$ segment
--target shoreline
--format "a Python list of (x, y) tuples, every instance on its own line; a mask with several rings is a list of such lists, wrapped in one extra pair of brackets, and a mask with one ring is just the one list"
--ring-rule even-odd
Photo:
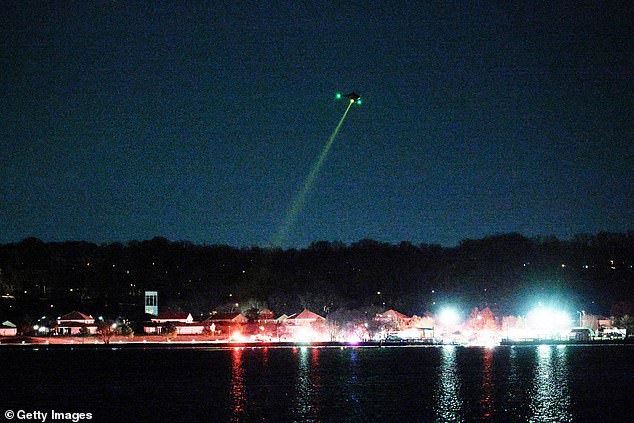
[(599, 346), (634, 345), (634, 339), (614, 340), (563, 341), (559, 340), (527, 340), (517, 341), (503, 340), (498, 344), (491, 345), (447, 344), (430, 340), (420, 341), (369, 341), (352, 343), (340, 341), (301, 342), (283, 341), (261, 342), (231, 342), (224, 340), (208, 340), (192, 337), (177, 340), (160, 337), (146, 337), (134, 339), (113, 339), (108, 343), (92, 338), (66, 338), (6, 337), (0, 339), (0, 349), (31, 349), (35, 348), (58, 349), (149, 349), (196, 349), (203, 348), (207, 349), (260, 348), (297, 348), (301, 347), (342, 348), (416, 347), (435, 347), (449, 345), (468, 347), (522, 346), (556, 345), (569, 346)]

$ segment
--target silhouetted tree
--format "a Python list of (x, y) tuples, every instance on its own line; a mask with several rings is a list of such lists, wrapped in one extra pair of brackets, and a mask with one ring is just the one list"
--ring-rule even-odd
[(111, 321), (101, 320), (96, 321), (97, 328), (96, 332), (104, 344), (109, 344), (111, 338), (116, 334), (114, 324), (115, 323)]

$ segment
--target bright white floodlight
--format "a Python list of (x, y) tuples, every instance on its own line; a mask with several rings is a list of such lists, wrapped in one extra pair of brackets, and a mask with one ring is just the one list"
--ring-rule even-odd
[(442, 309), (439, 315), (439, 319), (441, 323), (445, 326), (452, 326), (458, 323), (459, 319), (458, 313), (453, 309), (449, 308), (444, 308), (446, 309)]
[(544, 332), (552, 332), (569, 328), (571, 324), (571, 320), (568, 314), (560, 310), (542, 307), (540, 306), (528, 313), (528, 324), (532, 329)]

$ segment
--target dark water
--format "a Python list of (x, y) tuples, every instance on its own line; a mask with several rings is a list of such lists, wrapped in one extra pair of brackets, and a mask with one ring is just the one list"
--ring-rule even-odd
[(453, 347), (244, 349), (220, 350), (193, 349), (187, 350), (154, 349), (112, 350), (0, 350), (1, 414), (7, 409), (76, 412), (92, 412), (94, 421), (192, 422), (197, 421), (386, 421), (457, 422), (461, 421), (610, 422), (634, 421), (634, 346), (537, 346), (533, 347), (497, 347), (493, 349)]

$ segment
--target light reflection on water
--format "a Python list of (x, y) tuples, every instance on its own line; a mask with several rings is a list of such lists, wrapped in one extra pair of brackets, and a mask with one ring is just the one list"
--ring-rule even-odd
[(484, 351), (482, 372), (483, 374), (481, 389), (481, 399), (480, 397), (481, 412), (482, 420), (489, 420), (495, 411), (493, 371), (492, 367), (493, 357), (493, 349), (487, 348)]
[[(507, 384), (512, 388), (518, 387), (520, 382), (518, 372), (517, 353), (517, 349), (514, 347), (510, 347), (509, 352), (509, 369), (508, 380)], [(515, 405), (514, 407), (513, 401), (515, 394), (515, 389), (508, 389), (505, 394), (504, 404), (508, 404), (508, 408), (504, 408), (503, 412), (513, 415), (516, 415), (518, 411), (517, 410)]]
[(359, 379), (359, 353), (355, 347), (346, 350), (348, 360), (348, 366), (349, 378), (347, 382), (347, 388), (345, 392), (347, 396), (346, 401), (349, 405), (352, 414), (361, 418), (365, 417), (366, 410), (364, 410), (363, 391), (360, 386), (364, 381)]
[[(169, 421), (173, 423), (199, 421), (313, 421), (336, 422), (394, 421), (413, 422), (454, 421), (538, 422), (542, 421), (631, 422), (634, 406), (631, 396), (634, 373), (634, 347), (624, 346), (568, 346), (564, 348), (531, 346), (497, 347), (492, 350), (458, 347), (343, 348), (308, 348), (304, 350), (287, 348), (202, 350), (174, 349), (103, 351), (42, 349), (37, 352), (3, 349), (0, 380), (12, 382), (4, 385), (2, 403), (26, 409), (35, 403), (44, 409), (59, 407), (62, 402), (90, 406), (103, 421), (118, 421), (124, 414), (129, 421)], [(138, 402), (139, 391), (153, 401)]]
[(320, 413), (319, 400), (320, 380), (318, 371), (319, 367), (319, 348), (313, 348), (309, 349), (306, 347), (301, 347), (299, 351), (295, 350), (298, 355), (298, 368), (296, 388), (297, 394), (295, 398), (295, 406), (296, 418), (303, 420), (315, 418)]
[(231, 387), (230, 398), (231, 396), (232, 421), (241, 421), (245, 413), (246, 400), (245, 371), (243, 364), (243, 349), (237, 347), (232, 350)]
[(439, 371), (439, 381), (436, 395), (435, 421), (440, 422), (460, 422), (464, 421), (462, 414), (463, 403), (460, 393), (460, 383), (457, 366), (456, 347), (452, 346), (443, 346), (441, 349), (441, 361)]
[(357, 352), (355, 348), (349, 350), (350, 368), (349, 367), (350, 373), (350, 378), (349, 385), (351, 389), (350, 394), (350, 399), (353, 404), (357, 404), (359, 401), (358, 396), (358, 392), (354, 389), (358, 384), (358, 377), (357, 366), (358, 368)]
[(237, 347), (228, 352), (231, 358), (229, 394), (224, 403), (230, 421), (246, 421), (259, 418), (269, 421), (341, 421), (365, 421), (383, 418), (389, 420), (398, 416), (403, 421), (465, 422), (473, 421), (534, 422), (571, 422), (578, 403), (573, 396), (576, 356), (570, 347), (549, 346), (484, 349), (444, 346), (436, 348), (354, 349), (324, 349), (309, 347), (286, 349), (245, 350)]
[(536, 351), (537, 360), (532, 389), (530, 393), (530, 407), (532, 414), (529, 422), (572, 422), (572, 417), (570, 407), (570, 393), (568, 383), (569, 378), (567, 364), (567, 348), (560, 348), (541, 344)]
[(313, 398), (314, 398), (312, 408), (314, 410), (314, 414), (319, 415), (320, 411), (320, 401), (321, 385), (319, 359), (320, 349), (315, 348), (311, 350), (310, 372), (310, 376), (312, 384), (312, 388), (314, 393)]

